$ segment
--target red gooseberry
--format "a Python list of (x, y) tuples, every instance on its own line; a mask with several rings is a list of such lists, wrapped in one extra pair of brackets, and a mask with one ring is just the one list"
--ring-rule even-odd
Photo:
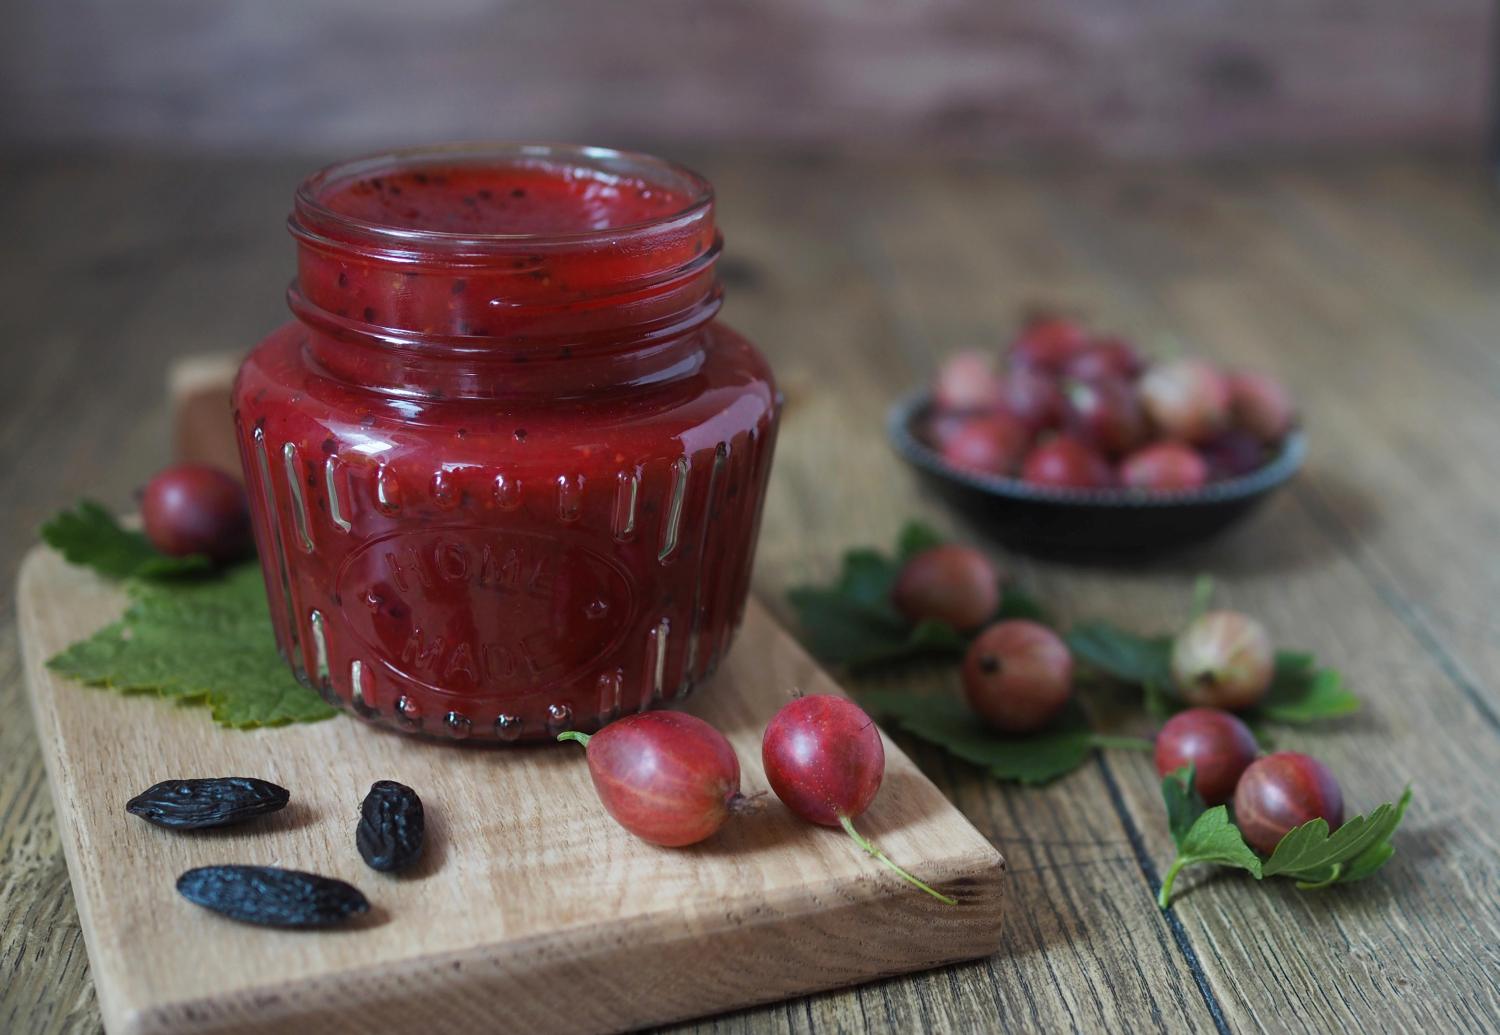
[(1231, 375), (1229, 382), (1232, 416), (1236, 425), (1250, 433), (1264, 443), (1273, 444), (1284, 438), (1295, 420), (1295, 408), (1288, 390), (1276, 379), (1262, 373), (1240, 372)]
[(1129, 455), (1120, 465), (1119, 480), (1126, 487), (1150, 490), (1183, 490), (1199, 488), (1208, 481), (1209, 471), (1208, 463), (1190, 446), (1170, 439), (1149, 445)]
[(1222, 710), (1210, 708), (1191, 708), (1173, 715), (1163, 726), (1155, 740), (1155, 763), (1158, 774), (1164, 777), (1188, 764), (1194, 766), (1194, 788), (1207, 805), (1218, 805), (1229, 800), (1241, 775), (1258, 754), (1258, 745), (1251, 731), (1239, 718)]
[(217, 562), (233, 561), (249, 551), (251, 543), (251, 528), (246, 494), (240, 483), (223, 471), (207, 465), (183, 464), (164, 469), (151, 479), (142, 496), (142, 514), (145, 534), (156, 549), (171, 556), (205, 555)]
[(1004, 475), (1013, 471), (1026, 451), (1030, 438), (1025, 426), (1003, 411), (963, 417), (958, 425), (947, 431), (939, 449), (945, 462), (955, 467), (980, 473)]
[(1239, 612), (1220, 610), (1206, 613), (1193, 621), (1175, 639), (1171, 654), (1171, 669), (1175, 687), (1189, 704), (1239, 711), (1258, 703), (1266, 694), (1274, 675), (1274, 650), (1265, 628), (1252, 618)]
[(724, 735), (704, 720), (681, 712), (657, 711), (629, 716), (606, 725), (594, 735), (571, 731), (560, 734), (558, 740), (574, 740), (585, 745), (589, 771), (598, 796), (608, 813), (627, 831), (653, 844), (675, 848), (696, 843), (716, 833), (732, 813), (746, 810), (750, 801), (739, 792), (740, 770), (736, 754)]
[(944, 622), (960, 630), (978, 628), (996, 612), (1001, 601), (1000, 574), (987, 556), (975, 548), (958, 544), (944, 544), (915, 553), (903, 564), (892, 590), (892, 602), (899, 612), (911, 623), (932, 619)]
[(1142, 358), (1133, 345), (1122, 338), (1099, 338), (1068, 362), (1063, 371), (1065, 377), (1078, 380), (1106, 380), (1111, 379), (1132, 380), (1139, 375), (1144, 365)]
[(1079, 323), (1064, 317), (1048, 315), (1035, 317), (1026, 323), (1008, 351), (1008, 360), (1012, 366), (1029, 366), (1055, 374), (1060, 373), (1071, 360), (1089, 346), (1088, 334)]
[(1148, 430), (1147, 421), (1133, 386), (1119, 379), (1103, 379), (1091, 381), (1065, 381), (1066, 414), (1065, 421), (1070, 431), (1108, 455), (1118, 455), (1129, 451), (1145, 440)]
[(1065, 410), (1065, 400), (1057, 380), (1050, 374), (1038, 369), (1024, 366), (1012, 369), (1004, 375), (1000, 387), (1001, 406), (1032, 432), (1056, 427), (1061, 421)]
[(880, 734), (872, 719), (851, 700), (833, 695), (812, 695), (795, 699), (781, 708), (768, 724), (763, 737), (763, 765), (772, 790), (792, 812), (808, 822), (831, 827), (842, 827), (860, 848), (908, 882), (949, 905), (957, 901), (936, 891), (889, 859), (881, 849), (857, 832), (852, 822), (871, 805), (883, 780), (885, 756)]
[(1321, 817), (1334, 830), (1343, 822), (1343, 801), (1340, 787), (1328, 768), (1315, 758), (1297, 752), (1279, 752), (1254, 761), (1244, 770), (1234, 791), (1233, 802), (1235, 821), (1248, 844), (1263, 855), (1270, 855), (1288, 831), (1302, 824)]
[(1058, 635), (1041, 624), (1026, 620), (1010, 620), (994, 624), (982, 632), (969, 647), (962, 668), (963, 687), (970, 707), (989, 725), (1007, 734), (1033, 732), (1051, 722), (1067, 705), (1072, 696), (1073, 661), (1069, 650)]
[(1096, 488), (1108, 486), (1112, 480), (1112, 473), (1108, 463), (1097, 451), (1077, 438), (1065, 435), (1052, 438), (1034, 447), (1022, 463), (1021, 475), (1025, 481), (1041, 486), (1083, 488)]
[(1206, 441), (1228, 426), (1230, 411), (1229, 382), (1217, 367), (1203, 359), (1184, 358), (1153, 366), (1146, 371), (1140, 382), (1141, 401), (1155, 426), (1166, 436), (1192, 442)]
[(999, 376), (990, 355), (974, 350), (964, 350), (947, 357), (939, 367), (934, 384), (934, 402), (939, 409), (951, 412), (971, 412), (992, 409), (998, 405), (1000, 394)]

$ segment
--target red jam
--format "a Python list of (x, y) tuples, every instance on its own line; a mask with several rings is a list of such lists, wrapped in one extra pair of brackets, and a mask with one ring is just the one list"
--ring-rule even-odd
[(235, 389), (235, 417), (279, 645), (299, 677), (333, 701), (373, 721), (441, 737), (512, 741), (548, 737), (679, 698), (712, 673), (742, 615), (777, 421), (778, 398), (766, 362), (750, 343), (715, 319), (722, 294), (713, 268), (719, 249), (711, 189), (693, 173), (652, 158), (591, 148), (503, 147), (409, 152), (335, 165), (302, 184), (290, 222), (300, 263), (288, 297), (296, 320), (273, 332), (244, 362)]

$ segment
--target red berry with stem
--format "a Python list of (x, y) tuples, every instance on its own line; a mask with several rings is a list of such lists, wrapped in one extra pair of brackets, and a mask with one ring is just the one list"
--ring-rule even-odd
[(1054, 427), (1061, 422), (1065, 408), (1065, 401), (1057, 381), (1051, 374), (1031, 367), (1022, 366), (1011, 369), (1003, 378), (1000, 387), (1000, 403), (1005, 410), (1033, 432)]
[(1129, 381), (1137, 378), (1145, 365), (1140, 354), (1129, 342), (1119, 338), (1103, 338), (1095, 341), (1087, 348), (1069, 361), (1063, 371), (1065, 377), (1085, 381), (1118, 379)]
[(831, 827), (842, 827), (861, 849), (908, 882), (949, 905), (957, 901), (940, 893), (899, 866), (854, 828), (853, 820), (864, 813), (876, 796), (883, 777), (885, 757), (880, 734), (872, 719), (851, 700), (833, 695), (812, 695), (798, 698), (782, 707), (767, 726), (763, 739), (763, 764), (771, 788), (792, 812), (808, 822)]
[(1191, 447), (1183, 443), (1168, 440), (1144, 447), (1125, 458), (1120, 467), (1120, 482), (1126, 487), (1150, 490), (1182, 490), (1199, 488), (1208, 480), (1209, 466), (1202, 456)]
[(1081, 325), (1071, 319), (1055, 316), (1041, 316), (1029, 320), (1010, 347), (1008, 357), (1010, 365), (1031, 367), (1057, 374), (1074, 358), (1089, 346), (1089, 336)]
[(1295, 420), (1295, 406), (1287, 389), (1276, 379), (1264, 374), (1253, 372), (1241, 372), (1231, 375), (1229, 382), (1231, 409), (1234, 423), (1265, 443), (1273, 444), (1285, 437)]
[(993, 409), (1000, 403), (1000, 379), (990, 355), (973, 350), (965, 350), (951, 355), (940, 364), (934, 384), (934, 402), (939, 409), (950, 412), (972, 412)]
[(1155, 763), (1158, 774), (1164, 777), (1190, 763), (1194, 768), (1194, 787), (1207, 805), (1219, 805), (1230, 799), (1242, 774), (1258, 755), (1258, 744), (1247, 725), (1231, 713), (1212, 708), (1190, 708), (1173, 716), (1163, 725), (1155, 740)]
[(944, 622), (962, 631), (977, 628), (994, 615), (1001, 602), (1000, 573), (987, 556), (977, 549), (957, 544), (945, 544), (916, 553), (903, 564), (892, 591), (892, 602), (900, 613), (912, 624), (931, 619)]
[(699, 718), (679, 712), (657, 711), (621, 718), (592, 735), (571, 731), (560, 734), (558, 740), (574, 740), (586, 746), (588, 767), (595, 789), (606, 810), (626, 830), (646, 841), (671, 848), (697, 843), (713, 835), (733, 813), (745, 810), (751, 801), (739, 792), (740, 767), (732, 746), (718, 730)]
[(205, 555), (217, 562), (234, 561), (249, 551), (251, 544), (251, 528), (246, 494), (240, 483), (223, 471), (207, 465), (183, 464), (164, 469), (151, 479), (142, 496), (142, 514), (145, 533), (157, 550), (170, 556)]
[(1143, 404), (1151, 420), (1166, 436), (1192, 442), (1203, 442), (1228, 427), (1230, 412), (1229, 381), (1218, 368), (1203, 359), (1185, 358), (1154, 366), (1140, 380), (1140, 391)]
[(1134, 389), (1129, 383), (1116, 379), (1065, 382), (1064, 392), (1067, 404), (1065, 421), (1073, 433), (1109, 455), (1118, 455), (1129, 451), (1145, 440), (1148, 430), (1146, 418)]
[(947, 432), (940, 447), (942, 458), (952, 466), (981, 473), (1005, 475), (1013, 471), (1029, 444), (1030, 434), (1020, 422), (1003, 411), (962, 418), (960, 425)]
[(971, 708), (992, 727), (1007, 733), (1030, 733), (1048, 724), (1066, 707), (1072, 696), (1073, 661), (1067, 646), (1050, 628), (1028, 620), (1009, 620), (990, 626), (975, 639), (967, 652), (962, 671), (964, 692)]
[(1273, 647), (1265, 628), (1253, 618), (1238, 612), (1221, 610), (1208, 612), (1193, 621), (1175, 639), (1171, 655), (1171, 667), (1174, 683), (1181, 696), (1190, 704), (1239, 711), (1257, 704), (1266, 694), (1274, 676), (1275, 660)]
[(1024, 460), (1021, 471), (1023, 480), (1034, 484), (1053, 487), (1096, 488), (1108, 486), (1112, 481), (1112, 473), (1108, 463), (1097, 451), (1077, 438), (1059, 435), (1035, 447)]
[(1340, 826), (1343, 819), (1343, 803), (1341, 789), (1329, 769), (1315, 758), (1297, 752), (1279, 752), (1254, 761), (1242, 774), (1233, 795), (1234, 820), (1248, 844), (1263, 855), (1270, 855), (1284, 836), (1293, 828), (1318, 818), (1324, 819), (1332, 830)]

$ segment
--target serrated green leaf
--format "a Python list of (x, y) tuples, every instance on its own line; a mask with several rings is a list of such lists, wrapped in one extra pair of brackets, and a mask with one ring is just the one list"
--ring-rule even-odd
[(168, 583), (133, 581), (127, 585), (131, 601), (122, 619), (58, 654), (47, 663), (52, 669), (88, 684), (133, 693), (153, 693), (185, 703), (208, 704), (217, 722), (239, 729), (325, 719), (337, 713), (315, 693), (298, 683), (277, 651), (263, 581), (257, 564), (240, 564), (212, 578)]
[[(1158, 896), (1158, 904), (1163, 910), (1169, 906), (1176, 877), (1185, 867), (1202, 864), (1222, 865), (1246, 870), (1257, 878), (1261, 876), (1261, 861), (1245, 842), (1237, 826), (1230, 820), (1226, 806), (1219, 805), (1201, 812), (1181, 837), (1177, 854), (1165, 875)], [(1164, 793), (1168, 793), (1168, 781), (1163, 782)]]
[(1068, 646), (1077, 659), (1118, 680), (1135, 685), (1151, 684), (1159, 688), (1166, 688), (1171, 684), (1170, 658), (1172, 637), (1145, 637), (1127, 632), (1107, 622), (1081, 622), (1074, 626), (1065, 637)]
[(43, 524), (40, 531), (42, 539), (72, 564), (89, 567), (109, 578), (165, 578), (206, 573), (212, 569), (211, 561), (205, 556), (170, 557), (157, 551), (142, 533), (123, 528), (109, 511), (95, 501), (83, 500), (73, 510), (60, 512)]
[(1289, 723), (1304, 723), (1342, 717), (1357, 711), (1360, 705), (1359, 699), (1343, 688), (1340, 673), (1331, 669), (1318, 669), (1311, 654), (1278, 651), (1274, 678), (1265, 698), (1256, 708), (1256, 712), (1268, 719)]
[(1021, 736), (1006, 735), (991, 730), (960, 702), (950, 697), (913, 695), (897, 691), (867, 691), (857, 695), (858, 702), (878, 718), (941, 747), (958, 758), (987, 769), (997, 779), (1033, 784), (1047, 783), (1077, 768), (1085, 762), (1094, 746), (1094, 739), (1079, 709), (1069, 709), (1055, 724), (1038, 733)]
[[(1340, 883), (1350, 883), (1368, 878), (1380, 869), (1394, 854), (1395, 849), (1388, 839), (1391, 834), (1387, 834), (1387, 839), (1377, 842), (1347, 862), (1338, 878)], [(1412, 788), (1408, 785), (1396, 805), (1393, 819), (1389, 821), (1392, 835), (1402, 821), (1412, 798)]]
[(1229, 818), (1226, 805), (1219, 805), (1204, 811), (1194, 822), (1184, 837), (1180, 854), (1193, 863), (1212, 863), (1244, 869), (1259, 878), (1263, 871), (1261, 861), (1245, 842), (1239, 829)]
[(1294, 828), (1283, 837), (1262, 869), (1265, 876), (1286, 876), (1310, 887), (1325, 885), (1341, 879), (1354, 863), (1373, 850), (1375, 854), (1360, 864), (1361, 876), (1367, 876), (1390, 856), (1381, 857), (1379, 846), (1387, 842), (1404, 815), (1411, 793), (1409, 787), (1399, 803), (1385, 803), (1366, 815), (1353, 817), (1331, 833), (1326, 821), (1319, 818)]
[(1193, 825), (1207, 808), (1193, 786), (1195, 767), (1190, 763), (1164, 776), (1162, 783), (1162, 791), (1167, 814), (1169, 831), (1178, 850), (1182, 851), (1185, 838)]

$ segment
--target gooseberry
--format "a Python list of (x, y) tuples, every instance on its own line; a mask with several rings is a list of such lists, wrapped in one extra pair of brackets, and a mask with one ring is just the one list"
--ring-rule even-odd
[(1264, 443), (1273, 444), (1284, 438), (1295, 420), (1295, 408), (1289, 392), (1278, 380), (1265, 374), (1253, 372), (1239, 372), (1230, 376), (1229, 383), (1232, 416), (1235, 424), (1249, 432)]
[(584, 745), (590, 774), (599, 799), (614, 820), (637, 837), (659, 846), (678, 847), (700, 842), (719, 830), (731, 814), (753, 807), (739, 789), (740, 771), (736, 754), (724, 735), (704, 720), (681, 712), (657, 711), (628, 716), (610, 723), (591, 736), (573, 730), (560, 734), (558, 740), (574, 740)]
[(1236, 716), (1218, 709), (1200, 707), (1184, 710), (1169, 718), (1156, 737), (1154, 758), (1158, 774), (1164, 777), (1188, 764), (1194, 766), (1194, 788), (1207, 805), (1226, 803), (1233, 794), (1241, 775), (1258, 754), (1258, 745), (1249, 728)]
[(1171, 671), (1177, 691), (1189, 704), (1239, 711), (1256, 704), (1266, 695), (1274, 675), (1274, 651), (1268, 634), (1259, 622), (1239, 612), (1220, 610), (1206, 613), (1193, 621), (1175, 639), (1171, 655)]
[(145, 534), (158, 551), (171, 556), (204, 555), (219, 563), (238, 559), (251, 549), (251, 528), (246, 494), (240, 483), (223, 471), (207, 465), (183, 464), (161, 470), (146, 486), (142, 500), (142, 515)]
[(964, 417), (958, 425), (946, 433), (939, 448), (944, 461), (952, 466), (981, 473), (1005, 475), (1013, 471), (1029, 446), (1030, 434), (1022, 424), (1007, 413), (995, 412)]
[(1343, 803), (1341, 789), (1329, 769), (1315, 758), (1297, 752), (1280, 752), (1255, 760), (1241, 775), (1233, 795), (1234, 820), (1248, 844), (1263, 855), (1270, 855), (1285, 835), (1295, 827), (1318, 818), (1325, 820), (1332, 831), (1343, 823)]
[(1141, 401), (1153, 423), (1167, 436), (1191, 442), (1204, 442), (1228, 426), (1230, 411), (1229, 382), (1216, 366), (1202, 359), (1184, 358), (1153, 366), (1145, 372), (1140, 382)]
[(962, 673), (964, 691), (970, 707), (991, 726), (1006, 733), (1028, 733), (1047, 725), (1066, 707), (1072, 696), (1073, 661), (1069, 650), (1059, 636), (1045, 626), (1029, 620), (1010, 620), (997, 623), (984, 630), (971, 644), (964, 661)]
[(940, 409), (952, 412), (971, 412), (992, 409), (998, 405), (1000, 390), (999, 376), (990, 355), (974, 350), (964, 350), (949, 356), (940, 364), (935, 381), (933, 393), (935, 403)]
[(1133, 385), (1114, 378), (1089, 381), (1074, 380), (1065, 383), (1064, 393), (1067, 403), (1065, 421), (1070, 431), (1110, 456), (1122, 454), (1136, 447), (1147, 437), (1148, 425)]
[(1122, 461), (1119, 471), (1120, 482), (1127, 487), (1150, 490), (1183, 490), (1201, 487), (1208, 480), (1209, 470), (1207, 462), (1190, 446), (1170, 439), (1149, 445), (1131, 454)]
[(833, 695), (812, 695), (794, 699), (778, 711), (766, 728), (763, 739), (763, 764), (771, 789), (793, 813), (813, 824), (843, 828), (861, 849), (908, 882), (950, 906), (957, 901), (942, 894), (900, 867), (872, 842), (857, 832), (852, 822), (871, 805), (883, 779), (885, 756), (880, 734), (872, 719), (851, 700)]
[(892, 602), (899, 612), (911, 623), (932, 619), (944, 622), (960, 630), (978, 628), (998, 610), (1001, 598), (999, 573), (986, 554), (972, 547), (956, 544), (944, 544), (921, 551), (909, 558), (902, 567), (892, 590)]
[(1050, 439), (1033, 448), (1022, 463), (1022, 479), (1033, 484), (1056, 487), (1097, 488), (1109, 485), (1112, 480), (1112, 472), (1107, 462), (1097, 451), (1077, 438), (1061, 435)]

